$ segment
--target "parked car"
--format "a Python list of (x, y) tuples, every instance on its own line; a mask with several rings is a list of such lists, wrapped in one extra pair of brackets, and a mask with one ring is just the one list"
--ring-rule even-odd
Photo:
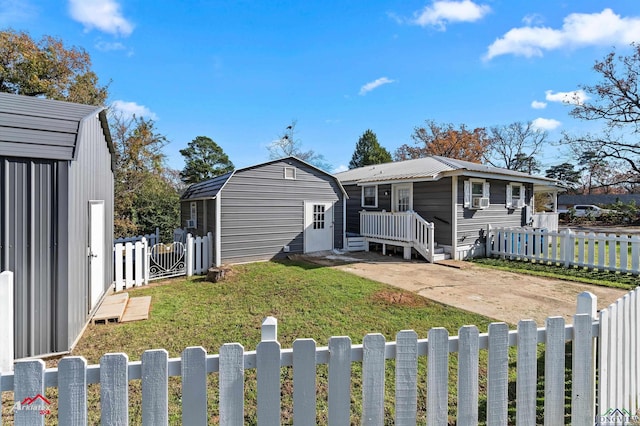
[(579, 204), (567, 209), (559, 209), (558, 213), (560, 217), (570, 215), (574, 217), (584, 217), (597, 218), (605, 214), (613, 213), (613, 211), (608, 209), (601, 208), (595, 205), (583, 205)]

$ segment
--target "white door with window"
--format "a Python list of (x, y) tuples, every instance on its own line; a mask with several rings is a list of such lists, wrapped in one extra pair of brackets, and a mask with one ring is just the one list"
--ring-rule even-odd
[(304, 203), (305, 216), (304, 221), (304, 253), (331, 250), (333, 249), (333, 203), (329, 202), (310, 202), (308, 201)]
[(392, 206), (393, 211), (398, 212), (403, 212), (408, 211), (413, 209), (412, 196), (412, 184), (410, 183), (408, 184), (398, 184), (392, 186)]
[(89, 278), (90, 310), (94, 308), (104, 292), (105, 278), (105, 231), (106, 227), (105, 222), (106, 219), (104, 201), (89, 201), (89, 245), (88, 249), (89, 267)]

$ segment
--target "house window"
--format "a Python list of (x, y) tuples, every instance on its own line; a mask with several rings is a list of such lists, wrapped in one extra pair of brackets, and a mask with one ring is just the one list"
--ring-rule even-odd
[(295, 180), (296, 178), (296, 169), (293, 167), (285, 167), (284, 170), (284, 179)]
[(506, 191), (506, 207), (510, 209), (523, 208), (525, 205), (525, 189), (523, 184), (517, 183), (512, 183), (507, 185)]
[(191, 202), (190, 205), (190, 218), (187, 222), (187, 228), (197, 228), (197, 202)]
[(378, 202), (377, 195), (377, 186), (363, 186), (362, 189), (362, 199), (361, 203), (362, 207), (377, 207)]
[(313, 205), (313, 229), (325, 229), (325, 205), (319, 204)]
[(464, 207), (472, 209), (484, 209), (489, 207), (490, 203), (490, 187), (489, 182), (487, 182), (483, 179), (470, 179), (465, 181), (464, 182)]

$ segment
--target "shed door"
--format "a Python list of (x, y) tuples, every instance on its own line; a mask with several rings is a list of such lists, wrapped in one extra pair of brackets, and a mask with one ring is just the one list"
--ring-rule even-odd
[(90, 310), (94, 308), (102, 295), (104, 291), (105, 281), (105, 212), (104, 201), (90, 201), (89, 204), (89, 232), (89, 245), (88, 252), (90, 273), (89, 274), (90, 282), (89, 286), (90, 302)]
[(330, 202), (305, 202), (305, 217), (304, 222), (305, 226), (304, 233), (304, 253), (311, 252), (324, 251), (333, 249), (333, 204)]

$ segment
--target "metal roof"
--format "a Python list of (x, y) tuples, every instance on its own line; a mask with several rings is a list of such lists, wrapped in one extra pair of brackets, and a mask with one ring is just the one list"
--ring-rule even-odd
[(450, 175), (500, 175), (517, 179), (555, 184), (555, 180), (544, 177), (530, 175), (525, 173), (454, 159), (438, 156), (429, 156), (423, 158), (366, 166), (335, 174), (336, 178), (344, 184), (358, 184), (391, 181), (414, 180), (437, 180)]
[(81, 121), (94, 116), (100, 120), (104, 135), (111, 154), (114, 150), (106, 118), (106, 111), (104, 107), (100, 107), (6, 93), (0, 93), (0, 156), (24, 157), (63, 160), (75, 160), (77, 151), (78, 135)]

